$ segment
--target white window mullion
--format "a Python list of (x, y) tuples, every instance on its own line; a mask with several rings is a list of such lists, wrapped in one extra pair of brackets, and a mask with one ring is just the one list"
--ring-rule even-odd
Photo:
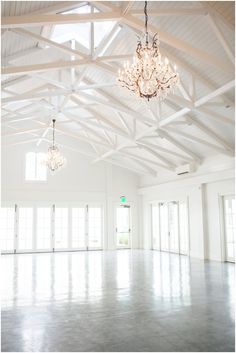
[(89, 244), (89, 228), (88, 223), (89, 217), (88, 212), (89, 214), (89, 207), (87, 204), (85, 207), (85, 246), (86, 250), (88, 250)]
[(14, 229), (15, 227), (14, 232), (14, 253), (17, 253), (18, 249), (19, 241), (18, 242), (19, 236), (19, 208), (17, 204), (15, 204), (15, 216)]
[(51, 214), (51, 248), (53, 252), (55, 249), (55, 203), (52, 207)]
[(32, 238), (32, 250), (35, 251), (36, 249), (36, 244), (37, 238), (36, 240), (37, 234), (37, 221), (36, 212), (36, 208), (34, 205), (33, 210), (33, 223)]
[(71, 250), (72, 248), (72, 207), (68, 207), (68, 249)]

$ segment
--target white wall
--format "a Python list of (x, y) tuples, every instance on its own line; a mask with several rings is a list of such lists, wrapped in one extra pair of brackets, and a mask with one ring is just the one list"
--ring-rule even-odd
[[(127, 199), (127, 203), (131, 205), (132, 221), (132, 234), (133, 240), (132, 244), (133, 248), (139, 247), (138, 214), (138, 197), (137, 193), (138, 181), (138, 176), (124, 169), (103, 162), (91, 164), (91, 159), (72, 151), (62, 150), (67, 160), (67, 166), (59, 172), (53, 176), (49, 175), (47, 182), (26, 182), (24, 178), (25, 164), (25, 153), (31, 151), (35, 151), (35, 145), (24, 144), (16, 146), (2, 147), (2, 205), (7, 204), (45, 204), (74, 203), (79, 202), (83, 203), (98, 202), (104, 206), (105, 218), (105, 234), (104, 244), (105, 248), (111, 249), (115, 248), (115, 207), (121, 195), (125, 195)], [(40, 146), (40, 151), (46, 151), (46, 146)]]
[(219, 200), (222, 195), (230, 194), (234, 194), (234, 169), (192, 177), (182, 179), (148, 187), (143, 187), (139, 189), (139, 193), (142, 197), (143, 227), (143, 247), (149, 249), (151, 245), (151, 203), (157, 201), (173, 201), (184, 200), (188, 202), (189, 210), (189, 228), (190, 256), (202, 259), (207, 259), (223, 261), (222, 250), (222, 239), (223, 233), (221, 215), (221, 209)]

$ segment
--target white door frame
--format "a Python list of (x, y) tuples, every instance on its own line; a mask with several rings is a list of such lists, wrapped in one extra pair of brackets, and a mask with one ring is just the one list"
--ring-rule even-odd
[[(151, 215), (150, 219), (151, 225), (150, 230), (151, 228), (151, 248), (152, 250), (156, 250), (174, 253), (176, 254), (185, 255), (189, 256), (190, 250), (190, 238), (189, 217), (189, 205), (188, 198), (186, 199), (180, 199), (176, 201), (170, 200), (165, 200), (151, 201), (150, 204), (150, 211)], [(168, 205), (168, 235), (170, 227), (169, 222), (169, 203), (174, 203), (172, 202), (177, 202), (178, 210), (178, 252), (176, 252), (170, 251), (170, 237), (168, 237), (168, 246), (169, 250), (162, 250), (161, 241), (161, 223), (160, 208), (161, 204), (165, 204), (164, 203)], [(186, 254), (181, 254), (180, 239), (180, 222), (179, 203), (181, 202), (185, 202), (187, 211), (187, 220), (186, 218), (187, 226), (187, 234), (188, 246)], [(159, 227), (159, 235), (158, 233), (159, 239), (159, 249), (155, 248), (154, 249), (153, 243), (154, 245), (153, 238), (153, 215), (152, 208), (153, 206), (158, 207)]]
[[(115, 228), (114, 226), (115, 242), (115, 248), (119, 250), (120, 249), (131, 249), (132, 247), (132, 216), (131, 205), (130, 203), (126, 203), (122, 204), (117, 202), (115, 204), (114, 210)], [(130, 209), (129, 210), (129, 237), (128, 246), (117, 246), (117, 208), (121, 208), (121, 207)]]
[(227, 258), (227, 252), (226, 245), (227, 239), (225, 223), (225, 218), (224, 199), (226, 196), (235, 198), (235, 195), (231, 192), (232, 193), (228, 193), (218, 194), (219, 216), (220, 215), (219, 220), (220, 218), (220, 228), (221, 248), (221, 261), (224, 262), (236, 262), (232, 260), (232, 261)]

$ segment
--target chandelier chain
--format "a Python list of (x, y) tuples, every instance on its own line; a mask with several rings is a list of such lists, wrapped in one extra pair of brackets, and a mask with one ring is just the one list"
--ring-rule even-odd
[(52, 120), (53, 124), (53, 147), (55, 147), (55, 125), (56, 119), (54, 119)]
[(148, 25), (148, 21), (147, 6), (147, 1), (145, 1), (144, 11), (145, 17), (145, 28), (146, 42), (146, 46), (148, 43), (148, 28), (147, 30)]

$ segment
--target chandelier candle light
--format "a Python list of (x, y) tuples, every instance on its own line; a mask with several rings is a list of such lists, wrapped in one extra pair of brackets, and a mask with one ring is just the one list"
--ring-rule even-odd
[(56, 120), (54, 119), (52, 120), (53, 124), (53, 140), (52, 145), (48, 148), (48, 152), (46, 158), (44, 162), (45, 164), (52, 173), (53, 173), (58, 170), (65, 165), (66, 161), (66, 160), (61, 154), (58, 148), (55, 144), (55, 124)]
[(138, 42), (135, 55), (132, 63), (126, 62), (123, 69), (119, 69), (118, 76), (118, 82), (124, 87), (136, 93), (139, 97), (143, 97), (149, 99), (153, 97), (156, 97), (163, 100), (167, 95), (170, 92), (174, 89), (179, 82), (179, 76), (176, 70), (176, 66), (174, 66), (174, 70), (171, 69), (169, 62), (167, 58), (163, 61), (162, 60), (159, 48), (160, 43), (157, 32), (154, 36), (151, 43), (149, 43), (149, 34), (147, 28), (148, 21), (147, 8), (147, 1), (145, 1), (144, 11), (145, 17), (145, 44), (140, 39)]

